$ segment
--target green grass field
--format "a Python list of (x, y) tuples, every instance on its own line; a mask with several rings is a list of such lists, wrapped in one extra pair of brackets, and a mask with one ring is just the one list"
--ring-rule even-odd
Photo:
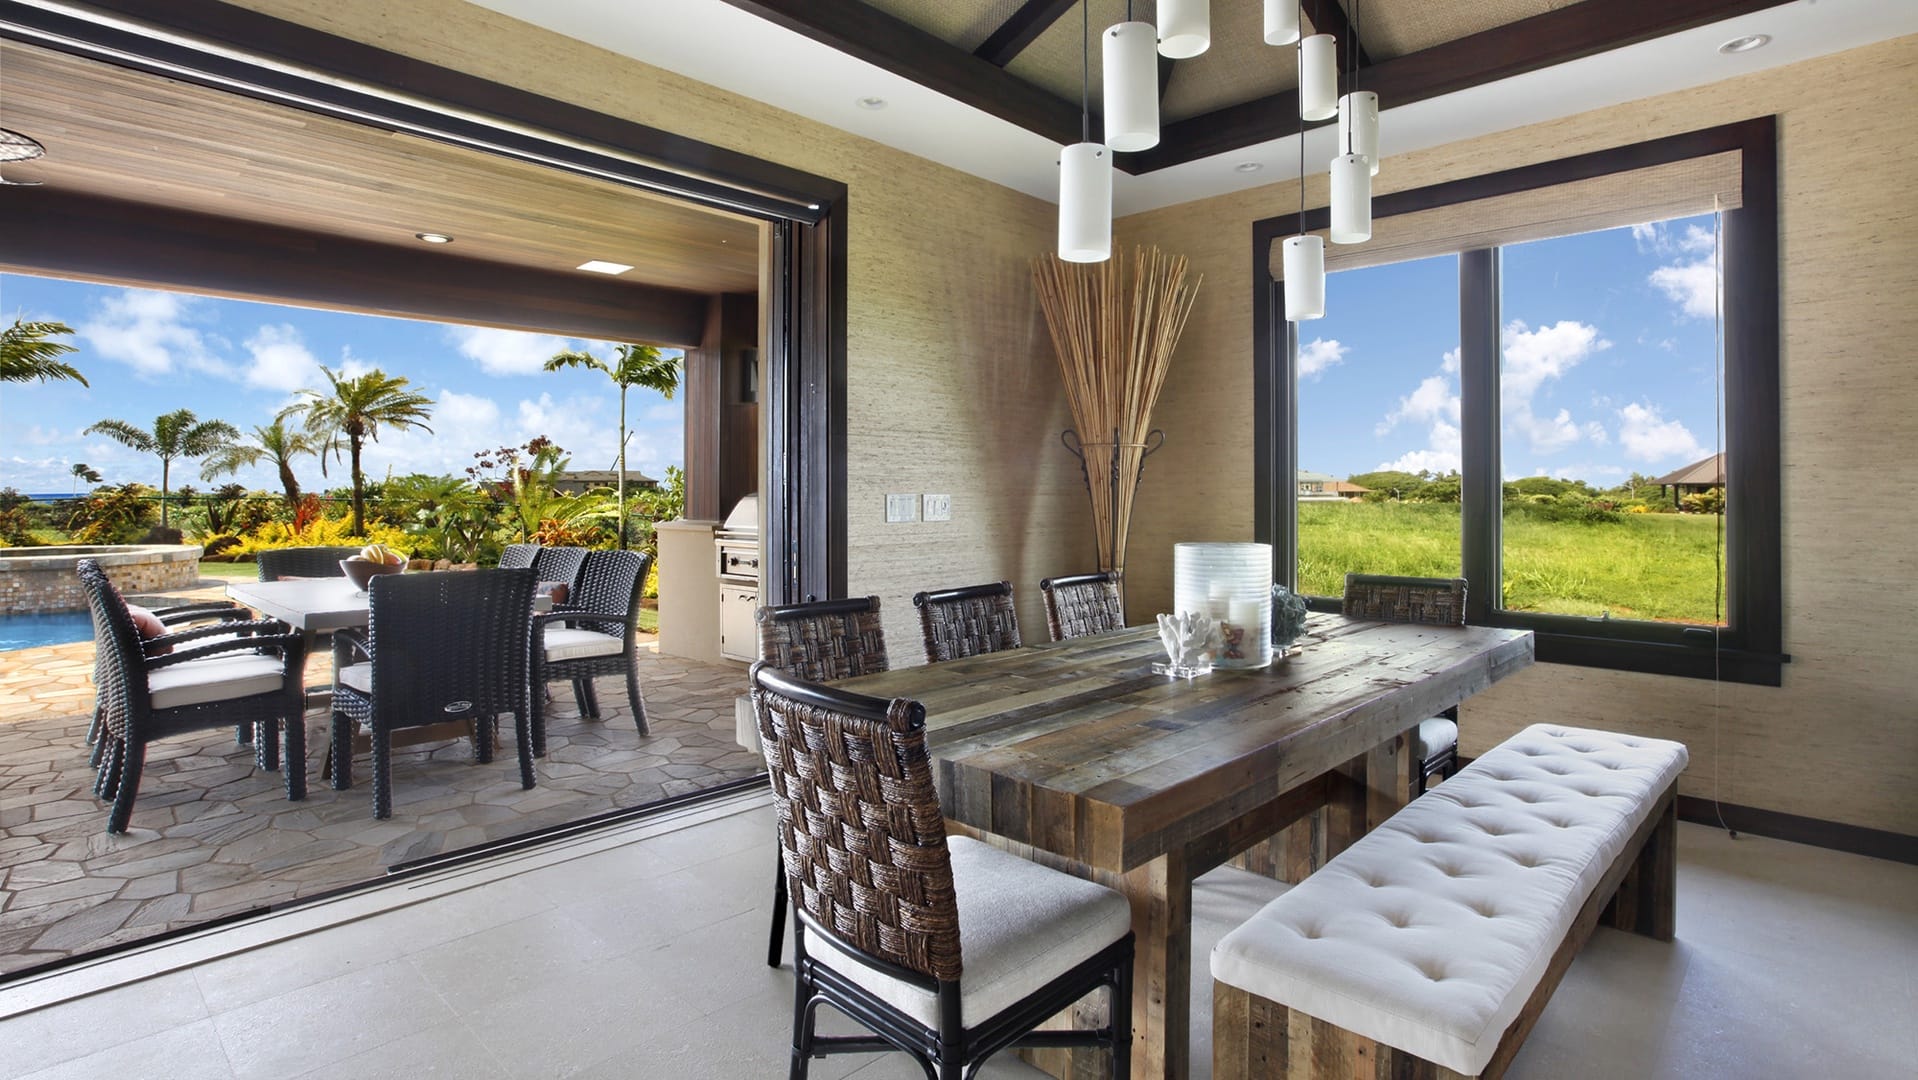
[[(1506, 516), (1503, 551), (1504, 605), (1509, 609), (1561, 614), (1705, 623), (1714, 623), (1715, 518), (1705, 515), (1650, 514), (1626, 515), (1616, 523), (1548, 523), (1521, 516)], [(1413, 576), (1458, 576), (1460, 508), (1456, 505), (1409, 503), (1302, 502), (1299, 506), (1299, 586), (1307, 595), (1339, 596), (1346, 571)]]

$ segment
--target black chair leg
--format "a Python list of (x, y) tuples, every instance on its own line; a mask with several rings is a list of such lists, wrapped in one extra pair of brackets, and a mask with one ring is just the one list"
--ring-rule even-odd
[(548, 685), (543, 678), (536, 678), (534, 689), (530, 696), (529, 713), (530, 717), (529, 722), (532, 755), (536, 757), (546, 756), (545, 707), (547, 702), (551, 700)]
[(348, 790), (352, 785), (353, 753), (353, 731), (356, 725), (350, 718), (339, 712), (333, 712), (331, 722), (331, 768), (330, 785), (335, 790)]
[(775, 856), (775, 899), (772, 915), (767, 962), (769, 967), (780, 967), (782, 960), (788, 895), (782, 858), (776, 851)]
[(629, 703), (633, 711), (639, 735), (646, 736), (650, 734), (649, 724), (641, 692), (638, 673), (636, 668), (629, 659), (626, 675), (626, 681)]
[(256, 766), (264, 771), (277, 771), (280, 767), (280, 745), (277, 721), (258, 721), (251, 725), (254, 729), (253, 742), (255, 746)]
[(371, 764), (374, 818), (385, 819), (391, 817), (391, 756), (390, 733), (376, 727), (372, 735)]
[(474, 751), (475, 761), (480, 764), (490, 764), (494, 759), (494, 753), (497, 736), (497, 717), (476, 715), (471, 718), (474, 735)]
[(242, 746), (249, 745), (253, 739), (251, 725), (243, 723), (235, 726), (235, 736), (236, 744)]
[(804, 1080), (808, 1077), (814, 1039), (816, 1012), (819, 1002), (809, 985), (802, 980), (796, 991), (792, 1060), (790, 1074), (791, 1080)]
[(531, 717), (524, 711), (515, 713), (517, 754), (519, 761), (522, 789), (531, 789), (536, 785), (533, 761), (533, 734)]
[(283, 770), (286, 794), (289, 801), (302, 801), (307, 795), (306, 756), (306, 733), (304, 715), (295, 715), (285, 720), (283, 738), (284, 745), (281, 764)]
[(1133, 1037), (1132, 1026), (1134, 957), (1129, 952), (1115, 968), (1109, 1008), (1113, 1042), (1111, 1057), (1111, 1080), (1129, 1080)]
[(126, 832), (130, 819), (142, 774), (145, 755), (145, 744), (123, 741), (120, 749), (118, 774), (114, 799), (107, 830), (111, 834), (121, 834)]

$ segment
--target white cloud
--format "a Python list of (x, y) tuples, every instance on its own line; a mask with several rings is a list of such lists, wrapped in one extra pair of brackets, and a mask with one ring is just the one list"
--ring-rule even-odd
[(488, 374), (498, 376), (541, 374), (546, 360), (569, 347), (567, 339), (548, 334), (540, 334), (470, 326), (449, 326), (447, 330), (447, 337), (461, 355), (475, 362)]
[[(1627, 474), (1626, 470), (1620, 466), (1597, 464), (1578, 464), (1580, 465), (1562, 466), (1552, 470), (1551, 475), (1555, 478), (1563, 480), (1585, 480), (1589, 483), (1596, 480), (1623, 479)], [(1544, 475), (1546, 470), (1540, 469), (1539, 474)]]
[(1703, 459), (1708, 453), (1688, 429), (1678, 420), (1665, 420), (1656, 405), (1632, 403), (1617, 411), (1621, 421), (1618, 438), (1628, 457), (1650, 463), (1677, 459), (1688, 462)]
[(125, 289), (104, 299), (94, 317), (79, 324), (78, 336), (90, 352), (132, 367), (139, 376), (159, 376), (182, 367), (224, 373), (228, 369), (211, 354), (200, 332), (190, 325), (198, 305), (197, 299), (180, 294), (140, 289)]
[(1452, 388), (1450, 381), (1442, 375), (1427, 376), (1410, 395), (1401, 398), (1397, 407), (1384, 418), (1375, 429), (1376, 434), (1384, 436), (1402, 422), (1422, 423), (1446, 420), (1457, 423), (1460, 412), (1460, 397)]
[(1443, 474), (1461, 469), (1462, 460), (1459, 454), (1430, 450), (1410, 451), (1391, 461), (1380, 463), (1374, 471), (1401, 471), (1414, 473), (1427, 472)]
[(244, 343), (252, 361), (245, 372), (245, 380), (250, 385), (286, 392), (320, 385), (322, 380), (317, 360), (305, 345), (298, 330), (290, 324), (284, 324), (264, 325)]
[(1584, 424), (1582, 429), (1586, 439), (1596, 445), (1605, 445), (1610, 441), (1607, 431), (1599, 421), (1589, 421)]
[(1695, 224), (1688, 224), (1682, 233), (1674, 235), (1666, 222), (1632, 225), (1632, 234), (1638, 250), (1642, 253), (1670, 256), (1676, 254), (1700, 255), (1712, 252), (1717, 248), (1717, 238), (1714, 231)]
[(1445, 351), (1441, 360), (1441, 371), (1448, 373), (1455, 373), (1459, 371), (1462, 354), (1462, 346)]
[(1299, 349), (1299, 377), (1304, 378), (1315, 378), (1328, 368), (1342, 363), (1350, 347), (1342, 345), (1339, 341), (1316, 338)]
[(1593, 425), (1580, 426), (1564, 407), (1548, 418), (1536, 415), (1533, 401), (1548, 382), (1559, 379), (1588, 358), (1612, 346), (1593, 325), (1567, 320), (1534, 329), (1515, 319), (1502, 332), (1503, 362), (1501, 374), (1501, 398), (1507, 431), (1525, 439), (1533, 453), (1556, 453), (1590, 435)]
[(1708, 257), (1699, 261), (1677, 263), (1657, 268), (1648, 276), (1648, 282), (1666, 295), (1687, 317), (1705, 319), (1715, 318), (1718, 310), (1718, 289), (1717, 272), (1712, 260)]
[(1525, 436), (1533, 453), (1555, 453), (1577, 443), (1582, 437), (1582, 429), (1572, 420), (1569, 410), (1562, 408), (1550, 419), (1536, 416), (1528, 409), (1507, 414), (1508, 426)]

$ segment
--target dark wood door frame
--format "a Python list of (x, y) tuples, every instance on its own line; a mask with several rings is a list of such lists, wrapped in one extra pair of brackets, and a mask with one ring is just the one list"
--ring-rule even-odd
[(482, 150), (726, 209), (771, 222), (774, 236), (768, 338), (760, 355), (769, 391), (762, 412), (768, 464), (764, 542), (769, 568), (764, 594), (770, 604), (842, 595), (846, 586), (846, 284), (847, 190), (844, 183), (212, 0), (96, 0), (90, 6), (115, 22), (0, 0), (0, 37), (376, 126)]

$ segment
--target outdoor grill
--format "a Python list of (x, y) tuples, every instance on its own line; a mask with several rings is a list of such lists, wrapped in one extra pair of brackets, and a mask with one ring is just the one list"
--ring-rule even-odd
[(749, 494), (738, 501), (715, 534), (715, 543), (720, 596), (720, 653), (736, 660), (751, 661), (757, 656), (756, 612), (760, 583), (760, 547), (757, 494)]

